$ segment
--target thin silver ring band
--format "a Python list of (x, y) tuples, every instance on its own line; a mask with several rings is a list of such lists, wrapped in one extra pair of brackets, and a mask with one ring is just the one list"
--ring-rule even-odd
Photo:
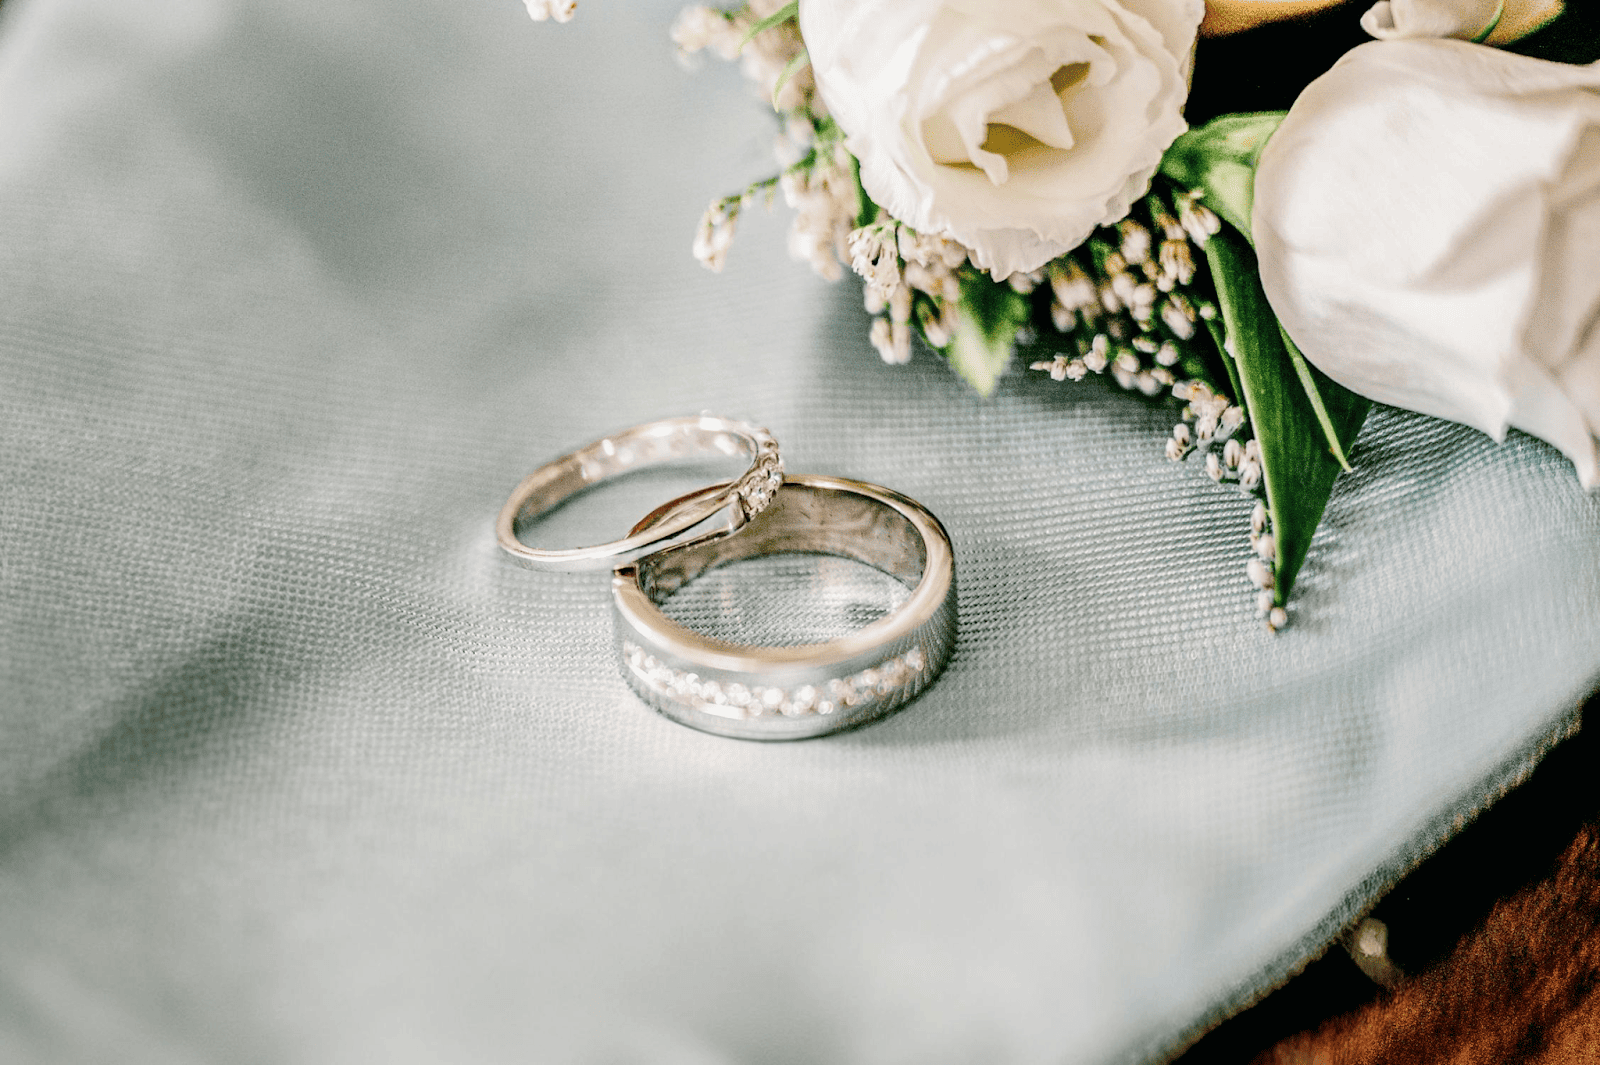
[[(624, 676), (642, 699), (673, 720), (707, 732), (746, 739), (781, 740), (808, 738), (859, 725), (889, 713), (915, 698), (935, 679), (952, 654), (956, 636), (956, 597), (953, 553), (947, 532), (932, 514), (907, 496), (864, 482), (825, 476), (789, 475), (770, 505), (736, 534), (716, 534), (644, 557), (613, 572), (613, 600), (616, 643)], [(719, 564), (793, 551), (838, 555), (868, 563), (910, 587), (909, 597), (888, 614), (849, 636), (818, 644), (775, 647), (742, 646), (699, 634), (667, 618), (658, 605), (685, 584)], [(640, 529), (670, 513), (678, 500), (643, 520)]]
[[(744, 422), (711, 416), (694, 416), (660, 420), (613, 434), (538, 468), (517, 486), (497, 516), (496, 533), (499, 546), (517, 562), (532, 569), (566, 571), (610, 569), (705, 534), (698, 526), (722, 512), (727, 514), (726, 532), (737, 530), (769, 503), (784, 477), (778, 444), (766, 430)], [(659, 520), (648, 530), (636, 529), (627, 537), (611, 543), (572, 549), (538, 549), (523, 543), (517, 530), (577, 493), (605, 479), (647, 466), (708, 456), (736, 456), (742, 452), (749, 458), (750, 466), (739, 478), (686, 496), (655, 513)]]

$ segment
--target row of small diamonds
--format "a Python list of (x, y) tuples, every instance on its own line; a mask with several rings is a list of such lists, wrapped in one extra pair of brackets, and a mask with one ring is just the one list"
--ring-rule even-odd
[(749, 513), (753, 514), (765, 508), (783, 482), (783, 465), (776, 440), (764, 430), (756, 428), (753, 432), (757, 445), (757, 454), (753, 466), (740, 480), (738, 491)]
[(928, 661), (921, 648), (912, 649), (877, 666), (846, 677), (833, 679), (818, 685), (806, 685), (790, 690), (768, 686), (752, 686), (708, 680), (669, 667), (631, 642), (625, 641), (622, 648), (629, 668), (654, 689), (696, 707), (727, 716), (732, 709), (741, 718), (771, 714), (789, 716), (830, 715), (842, 708), (852, 708), (872, 700), (887, 697), (921, 680)]

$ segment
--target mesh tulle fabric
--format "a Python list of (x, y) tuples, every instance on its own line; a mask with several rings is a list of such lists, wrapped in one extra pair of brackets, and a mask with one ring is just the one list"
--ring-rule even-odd
[[(1291, 629), (1265, 632), (1244, 575), (1249, 501), (1160, 456), (1174, 413), (1095, 382), (1069, 387), (1017, 371), (988, 402), (962, 389), (934, 357), (891, 369), (872, 354), (856, 288), (823, 284), (784, 257), (784, 212), (748, 214), (723, 276), (703, 272), (687, 251), (705, 202), (765, 172), (772, 125), (729, 67), (682, 72), (665, 37), (675, 4), (587, 3), (569, 26), (530, 25), (519, 4), (8, 0), (0, 17), (0, 1011), (0, 1058), (9, 1061), (1017, 1063), (1150, 1062), (1293, 970), (1405, 866), (1528, 765), (1600, 675), (1600, 508), (1553, 449), (1382, 409), (1369, 419), (1300, 578)], [(859, 732), (796, 745), (749, 744), (701, 735), (651, 714), (630, 693), (614, 665), (606, 576), (528, 573), (497, 556), (490, 521), (530, 467), (618, 427), (707, 409), (772, 427), (792, 469), (873, 480), (914, 496), (949, 526), (957, 556), (962, 640), (941, 682), (900, 714)], [(814, 560), (788, 579), (787, 616), (725, 573), (677, 604), (698, 626), (764, 618), (775, 641), (853, 623), (893, 597), (860, 574), (824, 582)]]

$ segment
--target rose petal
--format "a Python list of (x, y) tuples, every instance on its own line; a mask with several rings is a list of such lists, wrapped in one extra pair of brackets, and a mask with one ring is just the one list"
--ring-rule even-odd
[(1433, 37), (1444, 38), (1475, 39), (1498, 19), (1504, 0), (1380, 0), (1361, 17), (1361, 26), (1371, 36), (1383, 40)]
[(921, 232), (943, 235), (970, 248), (972, 262), (999, 277), (1032, 270), (1083, 242), (1096, 225), (1120, 219), (1147, 186), (1164, 150), (1186, 127), (1181, 117), (1186, 65), (1204, 5), (1197, 0), (802, 0), (800, 17), (819, 91), (844, 132), (868, 195), (902, 222)]
[(1511, 424), (1545, 437), (1571, 457), (1586, 485), (1597, 475), (1592, 434), (1600, 423), (1600, 343), (1593, 338), (1600, 307), (1600, 94), (1600, 69), (1543, 62), (1461, 42), (1434, 39), (1378, 42), (1355, 49), (1303, 93), (1263, 153), (1257, 175), (1253, 225), (1265, 291), (1287, 330), (1311, 361), (1344, 385), (1373, 399), (1472, 425), (1499, 438)]

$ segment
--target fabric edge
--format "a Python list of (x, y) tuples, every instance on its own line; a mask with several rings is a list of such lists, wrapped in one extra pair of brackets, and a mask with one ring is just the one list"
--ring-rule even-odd
[(1548, 753), (1580, 730), (1585, 704), (1600, 696), (1600, 676), (1594, 676), (1547, 728), (1510, 754), (1478, 785), (1464, 793), (1459, 800), (1432, 814), (1390, 860), (1347, 891), (1338, 904), (1292, 947), (1261, 968), (1234, 993), (1177, 1036), (1154, 1039), (1133, 1049), (1120, 1060), (1126, 1065), (1156, 1065), (1173, 1062), (1221, 1024), (1272, 995), (1334, 946), (1339, 936), (1373, 908), (1397, 884), (1509, 792), (1526, 782)]

